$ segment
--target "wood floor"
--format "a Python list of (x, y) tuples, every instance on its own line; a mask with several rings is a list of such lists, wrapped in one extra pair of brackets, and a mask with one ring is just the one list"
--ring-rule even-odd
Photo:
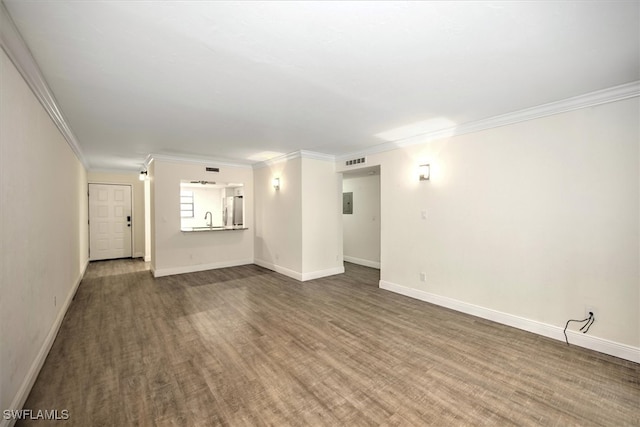
[[(123, 260), (91, 263), (65, 318), (59, 334), (24, 408), (69, 410), (70, 419), (61, 425), (94, 426), (211, 426), (293, 426), (528, 425), (537, 426), (600, 425), (607, 426), (640, 425), (640, 365), (576, 347), (378, 289), (378, 271), (347, 263), (345, 274), (302, 283), (254, 265), (154, 279), (141, 261)], [(45, 425), (38, 421), (22, 421), (18, 425)]]

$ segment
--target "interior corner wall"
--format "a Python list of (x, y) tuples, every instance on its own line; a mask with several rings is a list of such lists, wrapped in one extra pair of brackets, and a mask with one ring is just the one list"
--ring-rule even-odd
[[(255, 227), (255, 263), (262, 266), (300, 280), (302, 279), (302, 158), (293, 158), (254, 170), (255, 204), (256, 208)], [(274, 178), (280, 178), (280, 190), (274, 189), (272, 182)]]
[(344, 257), (347, 261), (380, 269), (380, 174), (375, 175), (357, 176), (351, 177), (344, 174), (342, 192), (351, 192), (353, 196), (353, 214), (342, 214), (344, 247)]
[[(85, 169), (4, 51), (0, 51), (0, 232), (0, 409), (21, 409), (42, 366), (88, 262), (87, 191), (87, 175)], [(8, 425), (9, 421), (1, 420), (0, 425)]]
[(132, 257), (137, 258), (145, 256), (145, 187), (144, 189), (145, 182), (139, 180), (139, 173), (108, 173), (88, 171), (88, 182), (91, 184), (120, 184), (131, 185), (132, 191), (132, 198), (133, 216), (132, 220), (133, 232), (133, 244)]
[(144, 182), (144, 250), (144, 261), (148, 263), (151, 259), (151, 195), (150, 197), (151, 188), (149, 167), (147, 170), (147, 177)]
[[(371, 155), (366, 159), (369, 165), (381, 164), (382, 229), (381, 238), (381, 287), (504, 322), (563, 340), (562, 330), (567, 319), (584, 318), (586, 306), (596, 309), (596, 320), (588, 334), (570, 334), (570, 339), (595, 349), (617, 352), (623, 357), (640, 362), (640, 226), (639, 97), (628, 99)], [(417, 166), (429, 162), (432, 170), (431, 181), (419, 181)], [(420, 281), (420, 272), (426, 272), (426, 281)]]
[(341, 207), (342, 193), (342, 176), (336, 173), (335, 162), (310, 158), (302, 158), (302, 190), (301, 194), (302, 216), (302, 269), (303, 281), (319, 277), (323, 277), (344, 272), (343, 258), (342, 221)]
[[(253, 263), (254, 257), (254, 242), (252, 226), (254, 222), (253, 191), (253, 172), (251, 168), (245, 167), (221, 166), (219, 173), (206, 172), (204, 164), (164, 161), (155, 159), (151, 170), (152, 188), (153, 235), (152, 270), (156, 277)], [(180, 212), (180, 184), (182, 180), (193, 181), (203, 180), (244, 184), (244, 198), (245, 220), (249, 230), (193, 232), (182, 232)]]
[(147, 174), (149, 193), (148, 201), (149, 205), (149, 223), (147, 229), (149, 233), (148, 239), (149, 248), (148, 248), (150, 259), (150, 269), (155, 275), (156, 265), (156, 240), (155, 236), (156, 222), (156, 218), (154, 206), (155, 206), (155, 161), (152, 160), (147, 167)]

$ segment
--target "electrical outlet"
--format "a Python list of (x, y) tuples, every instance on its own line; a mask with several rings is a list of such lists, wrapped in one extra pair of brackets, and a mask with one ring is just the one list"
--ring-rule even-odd
[(590, 313), (593, 313), (594, 318), (595, 316), (597, 311), (595, 307), (594, 306), (586, 305), (585, 308), (584, 318), (588, 318), (590, 315)]
[(420, 275), (420, 281), (425, 282), (426, 282), (426, 274), (425, 272), (421, 272)]

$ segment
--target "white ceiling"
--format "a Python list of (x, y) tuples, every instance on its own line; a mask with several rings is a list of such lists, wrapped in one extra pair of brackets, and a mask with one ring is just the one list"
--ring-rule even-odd
[(638, 80), (640, 76), (640, 1), (449, 2), (279, 2), (43, 1), (3, 0), (35, 58), (77, 138), (91, 169), (138, 169), (149, 153), (212, 157), (250, 163), (273, 155), (302, 149), (336, 155), (365, 150), (396, 137), (407, 137), (427, 126), (444, 127), (461, 124)]

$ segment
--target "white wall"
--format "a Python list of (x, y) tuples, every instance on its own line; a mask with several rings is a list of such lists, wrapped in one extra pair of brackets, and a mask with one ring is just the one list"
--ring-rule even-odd
[(302, 272), (305, 280), (336, 274), (344, 273), (343, 258), (343, 249), (341, 212), (342, 200), (341, 190), (343, 177), (335, 172), (335, 163), (327, 161), (302, 157), (302, 255)]
[(342, 192), (353, 192), (353, 214), (342, 214), (343, 228), (344, 252), (345, 261), (380, 269), (380, 174), (355, 176), (344, 175)]
[(149, 234), (148, 241), (149, 246), (147, 250), (149, 253), (149, 257), (148, 261), (151, 262), (151, 269), (155, 268), (155, 264), (154, 260), (156, 256), (156, 239), (155, 235), (156, 225), (156, 220), (155, 199), (156, 189), (154, 177), (155, 173), (155, 161), (151, 160), (147, 167), (148, 194), (149, 214), (148, 216), (149, 220), (149, 225), (148, 230)]
[(64, 315), (88, 262), (87, 195), (87, 182), (86, 171), (56, 127), (4, 52), (0, 51), (0, 229), (0, 409), (20, 409), (24, 403), (51, 346)]
[(144, 253), (144, 260), (149, 263), (151, 259), (151, 196), (150, 181), (148, 175), (144, 182), (144, 208), (145, 212), (144, 219), (144, 232), (145, 236), (144, 245), (145, 250)]
[[(149, 167), (149, 173), (151, 181), (152, 225), (152, 253), (151, 268), (156, 276), (189, 272), (252, 263), (254, 258), (253, 217), (253, 177), (251, 168), (243, 167), (221, 166), (219, 173), (209, 173), (205, 171), (205, 165), (188, 163), (164, 161), (155, 159)], [(218, 183), (244, 183), (245, 201), (245, 219), (249, 230), (244, 230), (205, 232), (181, 232), (180, 203), (180, 180), (214, 180)]]
[(109, 173), (89, 171), (87, 177), (89, 183), (100, 184), (122, 184), (131, 185), (132, 189), (132, 206), (133, 210), (132, 214), (133, 248), (133, 257), (145, 257), (145, 197), (144, 193), (145, 189), (145, 182), (139, 180), (139, 173)]
[[(344, 271), (342, 260), (341, 201), (341, 178), (335, 171), (335, 162), (308, 158), (299, 153), (291, 153), (283, 158), (272, 162), (263, 167), (259, 167), (254, 170), (254, 179), (256, 191), (256, 242), (255, 263), (302, 281), (337, 274)], [(280, 178), (280, 190), (274, 190), (272, 183), (273, 178)]]
[[(368, 156), (368, 165), (381, 164), (382, 230), (381, 285), (392, 290), (498, 320), (561, 339), (563, 326), (568, 318), (582, 318), (586, 306), (596, 307), (596, 320), (587, 337), (577, 333), (570, 338), (582, 345), (618, 353), (623, 357), (640, 360), (639, 209), (639, 100), (634, 98)], [(417, 166), (426, 162), (432, 164), (432, 179), (428, 182), (418, 182)], [(426, 272), (427, 282), (420, 282), (420, 272)], [(421, 219), (421, 210), (428, 210), (427, 220)]]
[[(297, 158), (271, 164), (267, 167), (254, 169), (254, 179), (256, 212), (255, 225), (255, 262), (260, 265), (293, 277), (301, 278), (302, 270), (302, 158)], [(280, 178), (280, 190), (273, 189), (272, 180), (276, 177)]]

